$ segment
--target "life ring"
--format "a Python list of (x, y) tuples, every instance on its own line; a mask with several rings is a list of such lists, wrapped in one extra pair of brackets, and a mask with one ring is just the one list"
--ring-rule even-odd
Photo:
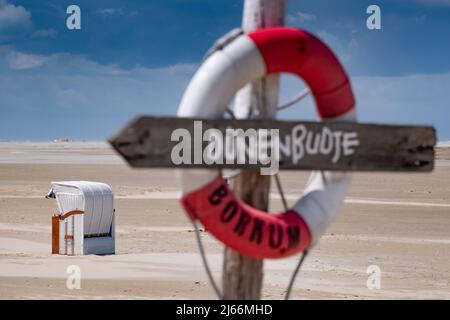
[[(177, 116), (195, 118), (220, 118), (236, 92), (246, 84), (261, 78), (269, 74), (286, 72), (295, 74), (302, 78), (310, 87), (320, 117), (328, 121), (356, 121), (355, 102), (349, 79), (339, 61), (330, 49), (317, 38), (309, 33), (295, 28), (283, 27), (275, 27), (237, 36), (234, 40), (210, 55), (196, 73), (187, 88), (180, 104)], [(240, 201), (229, 188), (219, 171), (208, 169), (177, 170), (177, 177), (182, 193), (181, 203), (191, 219), (199, 219), (207, 231), (226, 245), (247, 256), (258, 258), (279, 258), (288, 256), (304, 250), (316, 242), (336, 215), (349, 187), (350, 174), (343, 172), (313, 172), (308, 182), (304, 193), (291, 210), (275, 215), (254, 208)]]

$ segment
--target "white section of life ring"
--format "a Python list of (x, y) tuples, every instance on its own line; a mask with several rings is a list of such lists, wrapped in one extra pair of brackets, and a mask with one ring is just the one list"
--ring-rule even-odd
[[(266, 72), (265, 64), (258, 50), (252, 41), (245, 35), (241, 35), (221, 50), (214, 52), (203, 64), (194, 76), (187, 88), (181, 101), (177, 115), (179, 117), (217, 118), (222, 116), (235, 93), (248, 82), (263, 77)], [(198, 169), (192, 169), (188, 170), (176, 170), (176, 175), (183, 195), (196, 190), (206, 185), (215, 179), (219, 174), (218, 170)]]
[[(325, 231), (327, 227), (335, 218), (338, 213), (339, 208), (347, 193), (351, 182), (351, 174), (347, 172), (317, 171), (313, 171), (310, 176), (302, 196), (293, 206), (293, 210), (300, 214), (310, 229), (312, 238), (312, 244), (314, 245)], [(347, 113), (328, 121), (352, 122), (356, 122), (356, 111), (353, 109)]]

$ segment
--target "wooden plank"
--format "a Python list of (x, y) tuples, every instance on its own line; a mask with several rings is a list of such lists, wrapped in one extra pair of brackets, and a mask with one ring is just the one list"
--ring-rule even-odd
[(66, 219), (71, 216), (74, 215), (81, 215), (85, 213), (84, 211), (77, 210), (73, 210), (68, 212), (67, 212), (60, 216), (59, 217), (60, 220), (62, 220)]
[(60, 220), (59, 216), (55, 215), (56, 216), (52, 216), (52, 254), (59, 254), (60, 252), (59, 242), (60, 238), (60, 233), (59, 235), (60, 227)]
[[(434, 166), (434, 147), (436, 143), (435, 128), (428, 126), (388, 125), (335, 122), (303, 122), (271, 120), (242, 120), (220, 119), (215, 120), (144, 116), (133, 121), (116, 136), (110, 140), (111, 145), (122, 155), (131, 166), (143, 168), (202, 168), (206, 166), (201, 156), (208, 142), (201, 142), (199, 152), (194, 152), (194, 141), (201, 141), (203, 135), (207, 129), (217, 129), (225, 137), (228, 130), (241, 129), (245, 132), (254, 132), (250, 129), (266, 130), (279, 129), (280, 157), (279, 166), (280, 170), (313, 170), (366, 171), (431, 171)], [(173, 131), (181, 128), (186, 130), (183, 132), (191, 137), (192, 154), (188, 161), (175, 165), (171, 157), (173, 149), (181, 141), (188, 141), (183, 139), (171, 139)], [(250, 169), (268, 167), (258, 161), (254, 164), (248, 164), (248, 157), (244, 163), (216, 163), (208, 165), (208, 168), (241, 168)]]

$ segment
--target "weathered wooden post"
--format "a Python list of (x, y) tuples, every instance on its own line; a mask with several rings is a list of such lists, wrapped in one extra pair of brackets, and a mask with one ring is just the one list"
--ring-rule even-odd
[[(223, 275), (223, 299), (260, 299), (263, 276), (263, 261), (246, 257), (226, 247), (224, 252)], [(279, 87), (279, 74), (274, 74), (248, 85), (239, 91), (236, 96), (234, 111), (236, 118), (275, 118), (278, 101)], [(262, 28), (284, 25), (285, 0), (245, 0), (242, 27), (245, 32), (250, 32)], [(258, 170), (243, 170), (241, 174), (233, 179), (232, 183), (237, 196), (250, 205), (263, 210), (267, 210), (269, 202), (270, 176), (261, 176)]]

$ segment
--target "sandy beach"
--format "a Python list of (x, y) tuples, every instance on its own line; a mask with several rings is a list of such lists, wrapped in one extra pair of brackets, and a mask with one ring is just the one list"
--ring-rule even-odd
[[(208, 282), (197, 249), (192, 226), (178, 203), (178, 191), (173, 172), (169, 170), (137, 170), (129, 168), (104, 142), (39, 143), (35, 142), (0, 142), (0, 299), (71, 299), (76, 298), (105, 299), (214, 299), (215, 295)], [(388, 173), (356, 173), (339, 217), (307, 258), (297, 279), (292, 299), (400, 299), (425, 298), (450, 299), (450, 148), (448, 144), (442, 144), (437, 151), (436, 169), (431, 173), (410, 174)], [(88, 180), (105, 182), (113, 188), (117, 215), (116, 240), (117, 255), (107, 256), (88, 256), (74, 257), (51, 255), (51, 215), (57, 210), (56, 201), (43, 198), (50, 187), (50, 182), (60, 180)], [(265, 267), (263, 299), (281, 299), (298, 256), (283, 260), (266, 260)], [(308, 172), (282, 172), (281, 177), (288, 200), (291, 205), (302, 191), (308, 177)], [(220, 282), (223, 246), (206, 233), (201, 232), (216, 279)], [(75, 264), (81, 268), (81, 290), (71, 290), (66, 287), (67, 267)], [(369, 275), (366, 271), (373, 264), (381, 269), (381, 289), (369, 290), (366, 284)], [(271, 198), (271, 210), (276, 211), (283, 208), (274, 188)]]

